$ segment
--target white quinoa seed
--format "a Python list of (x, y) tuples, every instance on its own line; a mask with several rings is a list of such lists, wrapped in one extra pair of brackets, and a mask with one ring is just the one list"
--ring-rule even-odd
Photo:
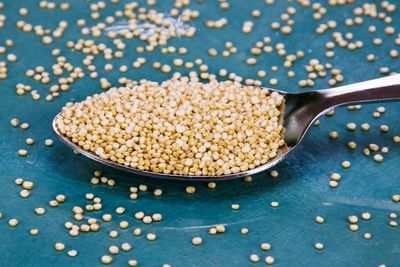
[(317, 250), (321, 250), (324, 249), (324, 245), (323, 244), (318, 242), (319, 243), (315, 243), (315, 247)]
[(217, 231), (215, 227), (211, 227), (208, 232), (210, 235), (214, 235), (217, 234)]
[(191, 194), (195, 193), (196, 189), (194, 186), (187, 186), (186, 189), (186, 193)]
[(267, 251), (271, 249), (273, 247), (268, 243), (262, 243), (260, 246), (261, 249), (265, 251)]
[(316, 222), (320, 224), (321, 224), (325, 222), (325, 219), (321, 216), (316, 216), (315, 219)]
[(139, 190), (143, 192), (147, 191), (148, 190), (148, 186), (144, 184), (140, 184), (139, 186)]
[(221, 224), (217, 224), (219, 225), (215, 225), (216, 232), (219, 233), (224, 233), (226, 229), (225, 230), (225, 226)]
[(247, 176), (245, 177), (244, 178), (244, 182), (248, 183), (252, 181), (252, 177), (251, 176)]
[(110, 264), (112, 263), (113, 259), (112, 257), (108, 255), (105, 255), (101, 257), (101, 262), (104, 264)]
[(19, 151), (18, 149), (18, 154), (23, 157), (27, 156), (28, 155), (28, 151), (24, 149), (20, 149)]
[(279, 174), (277, 170), (274, 170), (270, 171), (270, 176), (274, 178), (275, 178), (279, 176)]
[(361, 129), (364, 131), (369, 131), (370, 127), (371, 126), (367, 123), (363, 123), (362, 125), (361, 123)]
[(334, 131), (332, 131), (329, 133), (329, 137), (334, 140), (339, 138), (339, 136), (338, 132)]
[(342, 167), (346, 169), (349, 168), (350, 168), (351, 164), (349, 161), (343, 161), (341, 165), (342, 165)]
[(270, 256), (266, 256), (265, 259), (265, 263), (269, 265), (270, 265), (274, 264), (275, 260), (274, 257)]
[(242, 236), (243, 235), (247, 235), (249, 232), (248, 228), (242, 228), (241, 231)]
[(37, 207), (39, 208), (35, 208), (35, 213), (38, 215), (44, 215), (45, 213), (45, 209), (41, 207)]
[(372, 237), (371, 233), (364, 233), (364, 235), (363, 235), (365, 239), (369, 239), (368, 240), (372, 238)]
[(157, 197), (161, 196), (163, 193), (163, 191), (161, 189), (157, 189), (153, 191), (153, 195)]
[(132, 233), (133, 233), (134, 236), (140, 236), (142, 232), (140, 228), (135, 228)]
[(10, 219), (8, 223), (10, 225), (8, 226), (15, 227), (19, 224), (19, 221), (17, 219), (13, 218), (11, 219)]
[(215, 189), (217, 185), (216, 184), (215, 182), (211, 182), (207, 183), (208, 188), (211, 189)]
[(143, 219), (143, 223), (148, 224), (152, 223), (152, 217), (150, 216), (144, 216)]
[(128, 243), (124, 242), (126, 243), (122, 243), (121, 245), (121, 249), (126, 252), (131, 250), (132, 248), (132, 246)]
[(27, 123), (23, 123), (20, 125), (21, 129), (24, 129), (25, 130), (29, 128), (31, 126)]
[(66, 198), (65, 195), (60, 194), (56, 196), (56, 201), (60, 203), (63, 203), (64, 202)]
[(39, 234), (39, 230), (37, 229), (31, 229), (30, 232), (31, 235), (34, 236)]
[(119, 224), (120, 228), (123, 229), (127, 229), (129, 226), (129, 222), (127, 221), (121, 221)]
[(24, 179), (22, 178), (16, 178), (15, 180), (15, 184), (18, 185), (22, 185), (24, 181)]
[(132, 259), (128, 261), (128, 265), (131, 267), (136, 267), (138, 263), (137, 260)]
[(196, 246), (198, 246), (202, 244), (202, 238), (200, 237), (194, 237), (192, 240), (192, 244)]
[(348, 219), (349, 223), (350, 223), (354, 224), (358, 222), (358, 217), (355, 215), (351, 215), (347, 217), (349, 218)]
[(351, 224), (350, 226), (349, 224), (349, 229), (354, 232), (358, 230), (359, 228), (360, 227), (356, 224)]
[(23, 181), (22, 186), (24, 189), (30, 190), (34, 187), (34, 183), (31, 181)]
[(259, 262), (260, 258), (257, 254), (251, 254), (250, 257), (250, 261), (255, 263), (258, 262)]
[(55, 200), (51, 200), (50, 202), (49, 200), (49, 206), (53, 207), (57, 207), (59, 204), (60, 203)]
[(161, 221), (163, 217), (162, 216), (161, 214), (157, 213), (153, 214), (152, 217), (153, 221), (157, 221), (155, 222), (160, 221)]
[(125, 212), (125, 208), (123, 207), (117, 207), (116, 209), (116, 213), (120, 215), (124, 213)]
[(34, 139), (30, 138), (27, 138), (25, 141), (27, 145), (33, 145), (34, 143)]
[(65, 245), (63, 243), (57, 242), (54, 247), (56, 247), (54, 248), (58, 251), (61, 251), (65, 249)]
[(338, 187), (339, 183), (337, 181), (333, 180), (332, 179), (329, 183), (329, 185), (331, 188), (335, 188)]
[(375, 160), (378, 164), (379, 163), (383, 162), (384, 159), (382, 155), (378, 154), (376, 154), (373, 156), (374, 162)]
[(106, 222), (110, 222), (112, 219), (112, 215), (110, 214), (104, 214), (102, 217), (103, 221)]
[(119, 253), (119, 248), (117, 246), (113, 245), (114, 246), (110, 246), (109, 249), (109, 253), (115, 255)]
[(280, 203), (279, 205), (279, 202), (275, 201), (273, 201), (269, 204), (272, 205), (270, 206), (275, 208), (279, 207)]
[(46, 147), (47, 146), (49, 147), (52, 146), (54, 142), (53, 141), (52, 139), (46, 139), (44, 143)]
[(20, 191), (20, 196), (23, 198), (28, 198), (30, 195), (30, 191), (29, 191), (25, 189), (24, 189)]
[(354, 123), (352, 122), (347, 124), (347, 129), (351, 131), (355, 131), (357, 129), (357, 125)]
[(339, 181), (341, 179), (341, 175), (337, 173), (333, 173), (330, 175), (330, 179), (335, 181)]
[(112, 238), (117, 238), (119, 235), (118, 231), (114, 230), (112, 230), (111, 232), (110, 230), (109, 236)]
[(11, 126), (16, 127), (18, 127), (20, 123), (20, 121), (16, 118), (12, 118), (10, 122)]
[(148, 233), (146, 237), (148, 239), (146, 240), (152, 241), (156, 240), (156, 234), (152, 233)]
[(372, 216), (371, 215), (369, 212), (364, 212), (361, 214), (361, 218), (364, 220), (370, 220)]

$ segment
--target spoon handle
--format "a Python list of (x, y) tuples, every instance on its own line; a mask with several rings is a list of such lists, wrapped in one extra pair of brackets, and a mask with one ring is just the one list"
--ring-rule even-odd
[(296, 146), (302, 139), (314, 120), (331, 108), (342, 105), (349, 104), (367, 102), (374, 102), (396, 100), (400, 100), (400, 75), (393, 75), (387, 77), (330, 89), (320, 90), (297, 94), (287, 94), (287, 104), (285, 110), (284, 128), (286, 129), (285, 138), (286, 143), (290, 146)]
[(366, 102), (374, 102), (396, 100), (400, 100), (400, 75), (394, 75), (386, 77), (372, 80), (348, 85), (330, 89), (322, 90), (318, 91), (324, 96), (327, 106), (332, 107), (341, 105), (346, 104)]

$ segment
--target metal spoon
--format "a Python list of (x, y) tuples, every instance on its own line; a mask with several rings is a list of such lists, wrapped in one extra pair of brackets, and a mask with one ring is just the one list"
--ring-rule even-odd
[(383, 101), (400, 100), (400, 75), (393, 75), (387, 77), (325, 90), (319, 90), (300, 93), (286, 93), (282, 91), (266, 88), (267, 90), (276, 91), (285, 95), (285, 110), (283, 116), (283, 124), (286, 130), (284, 137), (287, 147), (281, 150), (275, 158), (269, 162), (256, 168), (243, 172), (233, 174), (214, 176), (203, 176), (162, 174), (148, 171), (143, 171), (122, 165), (109, 160), (103, 160), (95, 154), (89, 151), (83, 149), (74, 143), (68, 138), (62, 135), (56, 126), (56, 119), (59, 114), (54, 118), (52, 125), (55, 133), (63, 143), (84, 155), (96, 161), (108, 166), (140, 175), (166, 179), (187, 180), (224, 180), (238, 178), (255, 174), (267, 170), (288, 157), (300, 144), (308, 130), (316, 119), (330, 109), (337, 106), (365, 102), (376, 102)]

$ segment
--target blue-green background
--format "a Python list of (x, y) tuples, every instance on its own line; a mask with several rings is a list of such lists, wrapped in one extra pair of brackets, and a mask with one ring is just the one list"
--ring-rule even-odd
[[(165, 262), (175, 266), (262, 266), (264, 257), (268, 255), (275, 256), (275, 266), (377, 266), (381, 264), (400, 267), (400, 230), (388, 226), (389, 212), (400, 212), (399, 204), (391, 202), (391, 195), (400, 193), (400, 147), (390, 139), (400, 133), (399, 121), (400, 107), (398, 103), (384, 104), (387, 110), (380, 119), (372, 119), (372, 113), (378, 105), (365, 105), (359, 112), (340, 108), (333, 117), (323, 117), (319, 127), (313, 127), (298, 150), (277, 167), (279, 178), (272, 178), (266, 173), (258, 174), (250, 184), (239, 180), (218, 183), (215, 190), (208, 189), (205, 183), (165, 181), (141, 177), (107, 168), (84, 157), (74, 155), (71, 150), (56, 140), (51, 131), (51, 119), (67, 101), (82, 100), (87, 96), (99, 91), (99, 82), (88, 77), (73, 84), (70, 90), (49, 104), (44, 100), (48, 87), (33, 81), (24, 75), (27, 69), (43, 64), (49, 72), (56, 59), (50, 55), (51, 49), (59, 47), (70, 62), (78, 66), (84, 55), (68, 51), (65, 41), (82, 38), (75, 23), (78, 18), (86, 17), (89, 25), (95, 24), (89, 20), (89, 1), (71, 1), (71, 9), (66, 12), (38, 9), (38, 1), (20, 1), (4, 0), (5, 7), (0, 13), (7, 15), (6, 26), (0, 30), (0, 46), (9, 38), (16, 43), (8, 51), (18, 55), (18, 62), (8, 64), (9, 79), (0, 81), (0, 211), (4, 214), (0, 224), (0, 266), (101, 266), (100, 257), (107, 253), (110, 245), (129, 242), (134, 246), (131, 252), (122, 252), (114, 258), (113, 266), (126, 266), (128, 259), (137, 259), (140, 266), (162, 266)], [(304, 67), (311, 58), (318, 58), (343, 70), (345, 78), (344, 84), (380, 77), (379, 68), (387, 65), (393, 71), (400, 71), (399, 60), (388, 56), (390, 49), (395, 49), (394, 36), (386, 36), (383, 31), (385, 24), (377, 19), (364, 18), (364, 24), (356, 27), (343, 26), (344, 19), (352, 16), (352, 9), (368, 1), (358, 1), (348, 6), (328, 7), (328, 14), (319, 22), (312, 20), (312, 8), (301, 8), (295, 2), (279, 1), (271, 6), (266, 6), (263, 1), (243, 1), (235, 0), (228, 11), (221, 12), (216, 1), (194, 2), (189, 8), (201, 10), (201, 17), (190, 23), (199, 28), (194, 39), (178, 38), (171, 40), (170, 45), (187, 47), (189, 52), (185, 59), (203, 58), (213, 74), (221, 67), (247, 78), (256, 78), (256, 70), (263, 69), (269, 73), (268, 78), (279, 78), (278, 88), (292, 92), (304, 90), (297, 87), (297, 80), (307, 77)], [(103, 213), (111, 213), (115, 216), (111, 223), (101, 223), (101, 231), (97, 233), (82, 233), (76, 238), (70, 237), (63, 223), (73, 220), (71, 207), (86, 204), (85, 195), (89, 191), (103, 199), (103, 210), (85, 215), (100, 219)], [(144, 78), (160, 81), (170, 76), (151, 69), (152, 62), (171, 63), (175, 55), (161, 56), (160, 52), (136, 54), (135, 47), (143, 44), (136, 40), (130, 40), (123, 59), (113, 60), (113, 65), (130, 64), (139, 56), (145, 56), (148, 62), (142, 69), (121, 74), (116, 70), (108, 74), (100, 70), (104, 59), (94, 59), (100, 74), (116, 84), (118, 77), (125, 76), (132, 79)], [(301, 49), (306, 53), (305, 59), (295, 63), (293, 69), (298, 76), (289, 80), (283, 67), (275, 73), (269, 70), (272, 65), (281, 66), (283, 59), (273, 54), (259, 56), (257, 66), (249, 67), (244, 62), (250, 48), (266, 34), (273, 38), (273, 44), (283, 41), (289, 54)], [(15, 22), (21, 19), (53, 29), (62, 18), (70, 24), (63, 37), (45, 48), (37, 36), (16, 29)], [(337, 47), (335, 59), (324, 59), (324, 43), (330, 39), (333, 31), (352, 32), (355, 40), (364, 40), (365, 47), (353, 53)], [(294, 30), (290, 36), (284, 36), (268, 27), (289, 6), (297, 7)], [(207, 48), (214, 47), (221, 51), (225, 41), (231, 41), (239, 48), (239, 53), (227, 59), (207, 57)], [(362, 149), (372, 142), (390, 149), (381, 165), (362, 154)], [(163, 197), (154, 197), (151, 192), (141, 193), (136, 201), (129, 200), (129, 187), (147, 183), (151, 189), (160, 188), (164, 191)], [(117, 181), (117, 187), (111, 188), (103, 185), (93, 186), (87, 183), (97, 169)], [(15, 85), (20, 82), (31, 85), (42, 93), (41, 101), (33, 101), (29, 94), (20, 97), (15, 94)], [(133, 218), (135, 211), (150, 213), (163, 213), (164, 221), (145, 226)], [(13, 183), (18, 176), (36, 182), (30, 198), (22, 199), (19, 195), (20, 188)], [(347, 215), (372, 212), (372, 220), (359, 222), (359, 232), (348, 231)], [(314, 31), (318, 24), (334, 18), (339, 24), (338, 28), (317, 37)], [(206, 19), (215, 19), (226, 16), (230, 23), (222, 30), (211, 30), (203, 26)], [(350, 121), (358, 123), (368, 122), (372, 126), (370, 132), (348, 132), (345, 126)], [(53, 247), (55, 242), (64, 242), (68, 249), (76, 249), (80, 254), (72, 259), (65, 252), (56, 252)], [(159, 237), (153, 243), (143, 237), (134, 237), (131, 232), (134, 227), (141, 227), (144, 233), (153, 232)], [(224, 223), (227, 229), (225, 234), (214, 236), (206, 234), (210, 225)], [(329, 175), (333, 172), (342, 173), (342, 179), (337, 189), (329, 189)], [(50, 208), (47, 203), (58, 194), (65, 194), (68, 200), (56, 208)], [(10, 127), (9, 120), (14, 117), (31, 124), (30, 130)], [(244, 20), (256, 21), (253, 32), (247, 36), (240, 31)], [(113, 5), (107, 1), (108, 8), (100, 13), (102, 18), (120, 8), (123, 4)], [(160, 0), (156, 10), (168, 11), (172, 5), (171, 1)], [(202, 236), (203, 244), (196, 248), (190, 243), (193, 236)], [(17, 14), (20, 7), (28, 7), (31, 13), (24, 19)], [(328, 140), (328, 131), (337, 130), (341, 137), (335, 141)], [(257, 7), (263, 12), (260, 19), (251, 18), (250, 11)], [(190, 195), (185, 194), (185, 187), (190, 184), (197, 186), (196, 194)], [(272, 243), (272, 251), (262, 252), (259, 245), (263, 242)], [(122, 220), (129, 220), (131, 227), (121, 231), (117, 224)], [(7, 223), (10, 218), (19, 218), (20, 224), (15, 228), (10, 228)], [(381, 37), (385, 42), (380, 48), (371, 44), (374, 37)], [(248, 261), (251, 253), (259, 254), (261, 262), (255, 264)], [(368, 63), (365, 58), (370, 52), (378, 56), (378, 62)], [(35, 216), (35, 207), (46, 207), (47, 213), (43, 216)], [(359, 147), (354, 151), (349, 151), (346, 145), (348, 141), (356, 141)], [(29, 149), (29, 155), (24, 158), (16, 155), (19, 148)], [(344, 171), (340, 165), (343, 160), (350, 160), (353, 167)], [(326, 218), (326, 223), (319, 225), (313, 221), (316, 214)], [(387, 124), (391, 127), (389, 133), (379, 133), (380, 124)], [(109, 230), (119, 230), (119, 238), (113, 240), (108, 236)], [(394, 27), (399, 28), (399, 12), (392, 13)], [(46, 138), (53, 138), (55, 142), (52, 148), (42, 145)], [(322, 242), (326, 246), (323, 251), (314, 250), (314, 242)], [(120, 206), (126, 207), (125, 215), (115, 215), (115, 208)], [(315, 88), (327, 88), (326, 79), (317, 81)], [(35, 138), (36, 144), (29, 148), (25, 143), (27, 137)], [(377, 25), (378, 33), (368, 33), (367, 27), (372, 24)], [(39, 236), (30, 236), (29, 231), (32, 227), (40, 230)], [(239, 203), (242, 207), (237, 211), (231, 211), (231, 203)], [(270, 201), (280, 201), (280, 207), (276, 209), (270, 207)], [(249, 234), (244, 236), (239, 232), (242, 227), (249, 228)], [(363, 239), (364, 232), (372, 233), (372, 240)], [(106, 37), (100, 37), (101, 42), (112, 43)], [(5, 60), (6, 55), (0, 55), (0, 60)]]

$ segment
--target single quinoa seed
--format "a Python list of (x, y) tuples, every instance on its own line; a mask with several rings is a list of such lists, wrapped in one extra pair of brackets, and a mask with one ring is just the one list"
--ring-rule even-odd
[(316, 222), (320, 224), (322, 224), (326, 221), (325, 220), (322, 216), (316, 216), (315, 219)]
[(318, 242), (319, 243), (315, 243), (315, 248), (318, 250), (323, 250), (324, 249), (324, 245), (323, 244)]
[(265, 263), (269, 265), (270, 265), (274, 264), (275, 260), (274, 257), (270, 256), (266, 256), (265, 259)]
[(198, 237), (194, 237), (192, 240), (192, 244), (196, 246), (198, 246), (202, 244), (202, 238)]

